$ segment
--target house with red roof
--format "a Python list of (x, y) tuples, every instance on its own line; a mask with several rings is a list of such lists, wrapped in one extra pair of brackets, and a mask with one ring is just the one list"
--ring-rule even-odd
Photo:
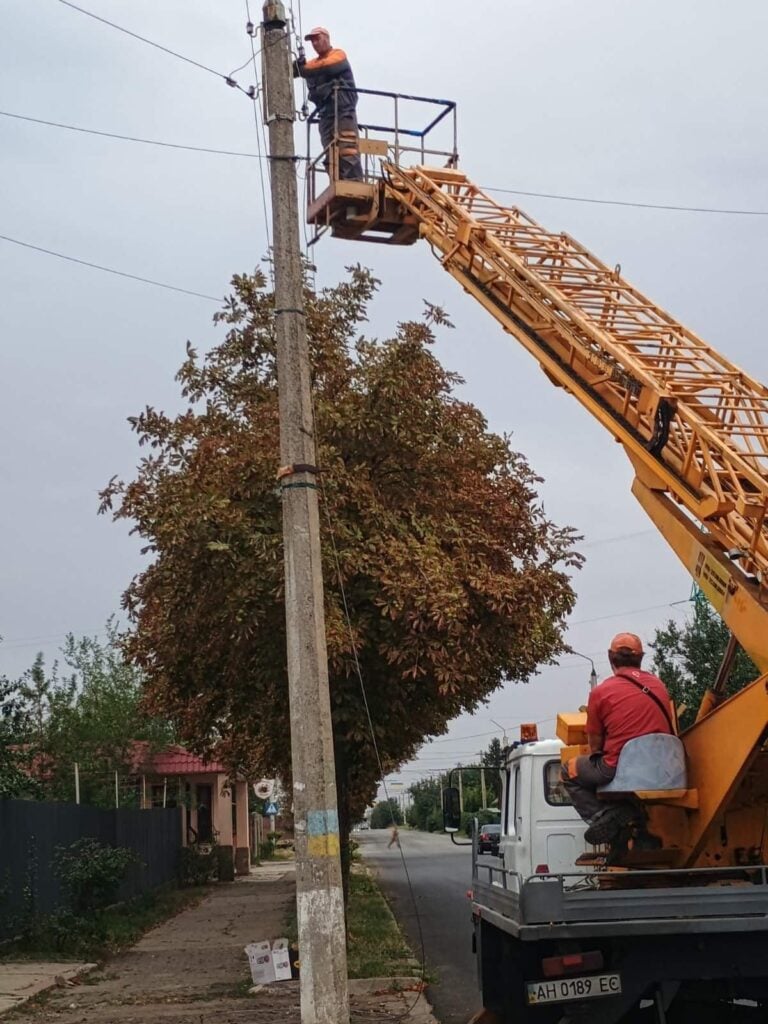
[(232, 777), (224, 764), (215, 760), (208, 761), (178, 746), (170, 746), (154, 752), (146, 741), (137, 741), (134, 746), (133, 771), (140, 784), (139, 800), (141, 808), (162, 807), (180, 807), (182, 811), (182, 832), (184, 845), (213, 843), (231, 850), (235, 874), (249, 874), (251, 847), (249, 825), (248, 781)]

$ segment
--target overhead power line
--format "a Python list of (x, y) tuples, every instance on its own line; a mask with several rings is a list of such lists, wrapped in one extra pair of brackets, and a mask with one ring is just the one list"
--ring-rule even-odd
[(666, 603), (640, 608), (633, 609), (623, 612), (613, 613), (592, 618), (572, 621), (566, 625), (572, 626), (592, 623), (649, 612), (664, 609), (671, 608), (675, 605), (685, 606), (690, 602), (687, 599), (679, 601)]
[[(259, 175), (264, 223), (267, 240), (268, 252), (272, 250), (270, 228), (270, 221), (267, 206), (267, 188), (263, 162), (265, 155), (269, 153), (269, 146), (264, 123), (260, 111), (258, 99), (254, 96), (253, 103), (253, 113), (257, 147), (259, 160)], [(255, 45), (249, 0), (245, 0), (245, 6), (253, 67), (253, 72), (257, 82), (257, 92), (258, 90), (258, 74), (256, 62), (257, 52)], [(274, 284), (274, 269), (273, 264), (270, 260), (269, 267), (270, 276)], [(271, 164), (268, 163), (269, 182), (271, 190)]]
[(667, 211), (742, 216), (768, 216), (768, 210), (721, 208), (667, 204), (577, 196), (571, 195), (519, 190), (489, 186), (480, 186), (488, 191), (507, 194), (592, 204), (616, 206)]
[(628, 533), (590, 540), (583, 542), (578, 545), (582, 548), (586, 548), (599, 546), (612, 543), (634, 539), (643, 536), (655, 535), (658, 536), (658, 531), (652, 527)]
[[(260, 152), (237, 151), (150, 139), (110, 131), (93, 129), (1, 110), (0, 115), (22, 121), (111, 139), (186, 151), (259, 160), (268, 162), (268, 156)], [(563, 194), (548, 193), (518, 190), (489, 186), (479, 186), (486, 191), (507, 194), (593, 204), (665, 211), (742, 216), (768, 216), (768, 210), (715, 208), (653, 203), (571, 196)], [(255, 69), (255, 59), (259, 51), (255, 51), (243, 67), (253, 64)], [(230, 76), (223, 75), (218, 72), (211, 72), (227, 81), (233, 81)], [(69, 5), (67, 0), (58, 0)], [(258, 112), (256, 112), (258, 134)], [(242, 87), (234, 83), (242, 91)]]
[(5, 235), (0, 233), (0, 240), (28, 249), (93, 269), (167, 290), (220, 303), (222, 298), (191, 290), (95, 263), (52, 250)]
[(253, 100), (255, 93), (255, 88), (244, 89), (232, 76), (252, 63), (253, 58), (262, 50), (255, 51), (252, 56), (245, 63), (228, 74), (224, 73), (152, 40), (105, 18), (68, 0), (59, 0), (59, 2), (83, 15), (87, 16), (155, 49), (206, 72), (224, 81), (227, 85), (240, 91)]
[(70, 131), (118, 140), (188, 151), (253, 159), (264, 159), (263, 155), (250, 152), (236, 151), (156, 140), (122, 134), (63, 123), (0, 110), (0, 116), (6, 117), (39, 125), (53, 127)]
[(68, 0), (58, 0), (64, 5), (80, 13), (104, 24), (116, 30), (163, 52), (175, 58), (198, 68), (223, 80), (228, 84), (237, 85), (231, 77), (167, 47), (123, 27), (93, 12), (79, 6)]

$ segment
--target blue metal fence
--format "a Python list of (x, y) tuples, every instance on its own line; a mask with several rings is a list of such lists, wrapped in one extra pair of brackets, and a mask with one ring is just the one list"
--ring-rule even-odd
[(177, 875), (179, 853), (182, 843), (181, 809), (104, 809), (67, 803), (17, 800), (0, 800), (0, 939), (9, 937), (20, 915), (32, 909), (37, 913), (50, 913), (62, 904), (62, 891), (51, 865), (57, 848), (66, 847), (83, 838), (93, 838), (105, 845), (130, 849), (137, 854), (139, 862), (130, 868), (120, 890), (120, 900), (129, 899), (174, 880)]

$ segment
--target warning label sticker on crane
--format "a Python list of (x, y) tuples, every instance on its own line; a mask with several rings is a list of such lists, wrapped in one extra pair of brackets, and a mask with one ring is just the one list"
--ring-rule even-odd
[(722, 609), (728, 592), (728, 576), (715, 559), (703, 550), (699, 552), (694, 570), (694, 577), (697, 583), (712, 605), (719, 613)]

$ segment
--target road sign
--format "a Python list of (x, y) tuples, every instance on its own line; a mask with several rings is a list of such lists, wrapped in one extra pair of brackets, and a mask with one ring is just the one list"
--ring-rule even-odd
[(278, 806), (274, 802), (270, 801), (266, 808), (264, 813), (268, 816), (273, 816), (279, 814)]

